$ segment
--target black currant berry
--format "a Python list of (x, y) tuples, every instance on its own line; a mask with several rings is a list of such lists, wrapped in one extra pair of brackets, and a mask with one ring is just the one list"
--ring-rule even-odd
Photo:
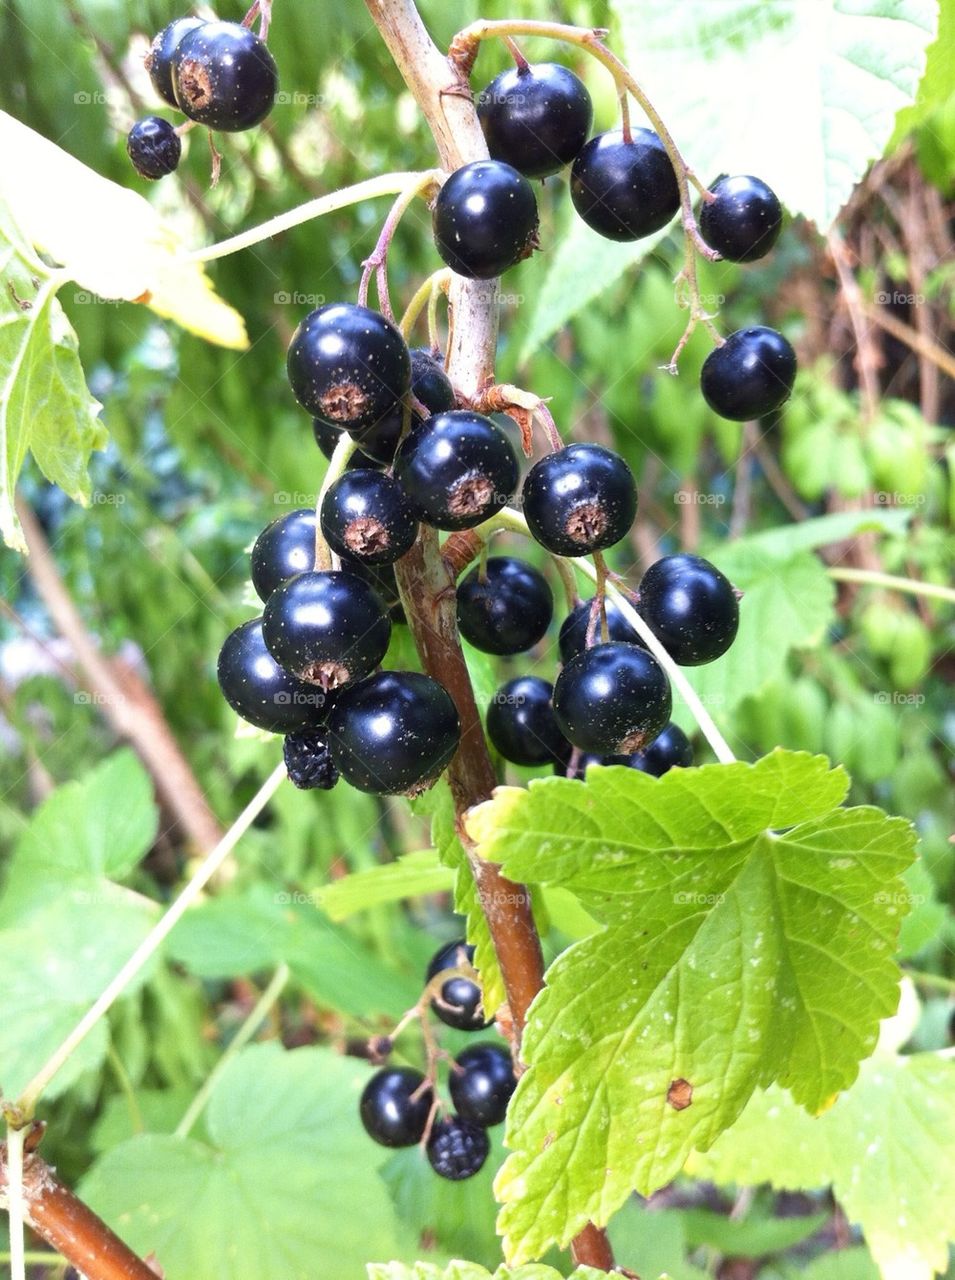
[[(581, 602), (568, 614), (561, 626), (558, 641), (561, 661), (565, 664), (586, 648), (587, 634), (591, 619), (593, 598)], [(609, 640), (644, 645), (642, 640), (611, 599), (605, 597), (604, 604)], [(603, 636), (601, 618), (598, 614), (593, 635), (594, 643), (601, 643)]]
[(690, 767), (693, 763), (693, 754), (691, 745), (687, 736), (679, 726), (671, 722), (663, 730), (647, 747), (631, 756), (628, 761), (629, 766), (656, 777), (660, 777), (673, 767)]
[(154, 89), (167, 104), (178, 109), (172, 78), (172, 68), (173, 58), (181, 41), (186, 35), (204, 24), (204, 20), (194, 17), (183, 17), (170, 22), (163, 30), (156, 35), (145, 58), (144, 63)]
[(507, 163), (529, 178), (541, 178), (555, 173), (572, 162), (585, 144), (592, 122), (593, 110), (591, 98), (583, 82), (569, 69), (559, 64), (542, 63), (531, 65), (527, 64), (504, 71), (488, 84), (477, 99), (477, 111), (491, 157)]
[(417, 426), (402, 442), (395, 459), (394, 474), (424, 522), (440, 529), (449, 531), (471, 528), (487, 519), (508, 502), (516, 490), (519, 478), (519, 465), (516, 453), (503, 429), (485, 415), (463, 410), (434, 415)]
[(377, 1072), (367, 1083), (361, 1096), (359, 1107), (361, 1120), (369, 1136), (377, 1143), (392, 1148), (412, 1146), (420, 1142), (424, 1135), (433, 1105), (433, 1093), (420, 1072), (406, 1067), (388, 1067)]
[(475, 566), (457, 587), (457, 620), (462, 637), (481, 651), (499, 655), (511, 655), (523, 652), (538, 642), (548, 630), (553, 614), (553, 596), (547, 581), (540, 572), (525, 562), (512, 557), (490, 557), (483, 566)]
[(734, 332), (707, 356), (701, 371), (701, 387), (704, 398), (712, 410), (721, 416), (736, 421), (747, 421), (760, 418), (778, 409), (789, 397), (793, 388), (797, 367), (795, 352), (785, 337), (773, 328), (756, 326)]
[(426, 348), (416, 348), (411, 350), (412, 372), (411, 390), (414, 396), (433, 414), (455, 409), (456, 399), (453, 387), (439, 356)]
[(263, 634), (269, 650), (279, 664), (298, 677), (328, 690), (351, 684), (370, 674), (380, 663), (388, 647), (391, 624), (382, 601), (372, 587), (352, 573), (345, 571), (307, 571), (283, 582), (268, 596), (263, 615)]
[(356, 435), (380, 421), (410, 388), (411, 362), (407, 347), (398, 329), (378, 313), (360, 305), (337, 303), (324, 305), (309, 313), (297, 328), (288, 349), (287, 370), (294, 397), (308, 412)]
[(187, 117), (214, 130), (233, 132), (246, 130), (260, 123), (272, 109), (278, 85), (277, 67), (265, 43), (248, 28), (234, 22), (210, 21), (188, 32), (179, 41), (172, 58), (171, 78), (176, 104)]
[(315, 560), (316, 517), (314, 509), (300, 507), (274, 520), (260, 533), (253, 546), (251, 554), (251, 576), (253, 585), (263, 604), (281, 583), (296, 575), (313, 569)]
[(357, 789), (374, 794), (418, 795), (429, 788), (446, 768), (458, 746), (460, 729), (457, 712), (451, 697), (439, 682), (418, 672), (379, 672), (339, 695), (329, 719), (329, 741), (335, 763), (345, 780)]
[(632, 241), (648, 235), (666, 225), (679, 209), (680, 197), (673, 166), (657, 134), (646, 128), (632, 129), (632, 141), (626, 142), (620, 130), (597, 135), (586, 144), (574, 161), (570, 182), (571, 198), (578, 214), (588, 226), (605, 237), (617, 241)]
[(562, 670), (555, 684), (553, 703), (558, 725), (571, 743), (587, 752), (628, 755), (643, 748), (661, 732), (669, 720), (671, 708), (671, 691), (666, 675), (653, 656), (639, 646), (618, 642), (594, 645), (576, 657)]
[(713, 661), (728, 650), (736, 636), (739, 619), (738, 597), (731, 583), (715, 566), (698, 556), (679, 554), (660, 558), (645, 572), (639, 588), (639, 608), (641, 615), (676, 663), (686, 666), (700, 665)]
[[(411, 353), (412, 372), (411, 381), (411, 392), (432, 415), (454, 408), (456, 402), (453, 388), (439, 361), (424, 349), (414, 349)], [(378, 463), (391, 465), (405, 428), (405, 405), (399, 401), (378, 423), (357, 435), (363, 450)], [(409, 417), (409, 428), (417, 425), (425, 419), (413, 410)]]
[(441, 1118), (434, 1126), (427, 1144), (427, 1157), (432, 1167), (439, 1176), (452, 1181), (462, 1181), (478, 1173), (486, 1161), (490, 1151), (490, 1142), (485, 1129), (456, 1116)]
[(370, 564), (391, 564), (405, 554), (413, 544), (417, 535), (418, 525), (410, 504), (399, 484), (392, 478), (374, 470), (359, 469), (347, 472), (331, 485), (323, 500), (321, 511), (321, 529), (332, 550)]
[(608, 548), (625, 536), (633, 523), (637, 507), (637, 492), (631, 469), (620, 456), (597, 444), (574, 444), (543, 457), (526, 475), (522, 492), (523, 511), (534, 538), (552, 553), (567, 556), (579, 556)]
[(303, 731), (287, 735), (284, 740), (283, 755), (289, 779), (299, 789), (330, 789), (338, 782), (339, 774), (333, 763), (327, 743), (327, 734), (323, 729)]
[(517, 1084), (511, 1056), (503, 1047), (491, 1042), (483, 1042), (468, 1047), (458, 1054), (449, 1076), (449, 1089), (452, 1102), (460, 1118), (485, 1128), (497, 1125), (505, 1119), (508, 1104)]
[(769, 186), (757, 178), (746, 175), (720, 178), (711, 189), (716, 199), (702, 204), (699, 216), (701, 234), (708, 245), (730, 261), (742, 263), (758, 259), (769, 253), (778, 238), (782, 224), (782, 209), (778, 198)]
[[(321, 452), (330, 461), (335, 450), (343, 435), (342, 430), (320, 418), (313, 418), (312, 423), (314, 439)], [(348, 470), (360, 468), (380, 469), (384, 464), (373, 458), (360, 449), (356, 449), (349, 458), (347, 465)]]
[(504, 759), (516, 764), (530, 766), (563, 762), (569, 757), (571, 748), (558, 727), (552, 704), (553, 689), (550, 683), (536, 676), (519, 676), (499, 687), (488, 708), (486, 726), (491, 743)]
[(326, 695), (321, 689), (298, 680), (280, 667), (265, 646), (260, 617), (241, 625), (228, 636), (220, 652), (217, 671), (220, 688), (227, 702), (248, 723), (267, 731), (285, 734), (305, 730), (321, 723), (327, 712)]
[(537, 246), (538, 216), (536, 200), (531, 184), (514, 167), (497, 160), (471, 162), (452, 173), (439, 192), (433, 211), (433, 230), (437, 249), (444, 262), (458, 274), (468, 278), (492, 279), (531, 254)]
[[(458, 1030), (473, 1031), (485, 1029), (490, 1024), (484, 1020), (482, 991), (477, 982), (466, 976), (451, 974), (441, 987), (439, 994), (431, 1002), (432, 1009), (442, 1022)], [(437, 951), (428, 965), (425, 979), (427, 983), (445, 970), (461, 968), (474, 963), (474, 947), (460, 939), (447, 944)]]
[(150, 180), (156, 180), (174, 171), (178, 166), (181, 155), (181, 141), (172, 124), (160, 117), (150, 116), (136, 122), (128, 133), (126, 147), (130, 160), (139, 175)]

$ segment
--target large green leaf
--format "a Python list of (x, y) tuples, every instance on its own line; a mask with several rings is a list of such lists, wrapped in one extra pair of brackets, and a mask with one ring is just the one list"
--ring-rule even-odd
[(81, 779), (58, 786), (32, 816), (16, 846), (0, 905), (0, 923), (19, 921), (33, 907), (48, 901), (51, 892), (80, 891), (87, 900), (106, 890), (106, 881), (122, 879), (147, 852), (155, 838), (158, 820), (152, 781), (135, 755), (128, 749), (114, 753)]
[(27, 550), (14, 506), (15, 485), (27, 454), (31, 451), (44, 474), (76, 501), (88, 503), (92, 494), (87, 468), (91, 451), (105, 447), (106, 433), (97, 416), (101, 406), (89, 393), (77, 351), (76, 336), (55, 296), (67, 276), (53, 272), (32, 252), (0, 199), (0, 273), (5, 284), (0, 292), (0, 459), (0, 531), (7, 545), (21, 551)]
[(685, 0), (677, 6), (666, 0), (611, 0), (621, 24), (627, 61), (674, 135), (688, 162), (708, 181), (721, 172), (758, 174), (772, 185), (788, 209), (813, 219), (822, 231), (827, 230), (871, 161), (881, 155), (891, 137), (897, 112), (915, 98), (938, 21), (938, 0), (739, 0)]
[(316, 900), (332, 921), (337, 922), (376, 906), (415, 896), (449, 890), (453, 886), (454, 872), (440, 863), (437, 852), (429, 849), (407, 853), (397, 860), (354, 873), (315, 889)]
[(925, 1053), (902, 1057), (880, 1051), (862, 1065), (857, 1082), (817, 1119), (809, 1116), (777, 1087), (755, 1095), (737, 1122), (705, 1156), (693, 1157), (692, 1168), (701, 1175), (721, 1183), (757, 1184), (767, 1181), (780, 1188), (814, 1188), (830, 1185), (850, 1220), (859, 1224), (885, 1280), (930, 1280), (934, 1272), (946, 1272), (949, 1242), (955, 1239), (955, 1062), (941, 1054)]
[(849, 780), (822, 757), (778, 751), (758, 762), (672, 771), (660, 780), (622, 768), (593, 769), (585, 781), (537, 780), (525, 791), (506, 787), (474, 811), (468, 826), (484, 856), (502, 862), (505, 873), (530, 882), (555, 881), (573, 890), (606, 928), (564, 952), (548, 971), (546, 989), (533, 1005), (522, 1053), (529, 1065), (508, 1112), (507, 1144), (513, 1149), (497, 1180), (506, 1253), (512, 1263), (532, 1259), (553, 1242), (565, 1245), (588, 1219), (604, 1224), (633, 1188), (646, 1194), (673, 1178), (692, 1149), (705, 1149), (736, 1119), (755, 1090), (777, 1081), (814, 1112), (851, 1083), (897, 998), (896, 939), (905, 908), (900, 875), (913, 860), (914, 834), (908, 824), (871, 808), (840, 809)]
[(167, 1280), (309, 1280), (319, 1274), (360, 1277), (367, 1256), (407, 1256), (386, 1190), (374, 1169), (380, 1157), (357, 1121), (357, 1099), (369, 1072), (363, 1063), (326, 1050), (307, 1048), (289, 1052), (269, 1043), (248, 1048), (227, 1066), (212, 1095), (206, 1116), (209, 1143), (163, 1135), (141, 1135), (124, 1142), (100, 1158), (82, 1184), (81, 1195), (140, 1253), (155, 1253)]

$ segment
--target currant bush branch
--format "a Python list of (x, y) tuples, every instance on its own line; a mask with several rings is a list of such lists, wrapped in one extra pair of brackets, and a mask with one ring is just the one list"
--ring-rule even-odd
[(363, 201), (383, 196), (400, 194), (415, 182), (430, 179), (436, 182), (441, 176), (440, 171), (432, 170), (424, 172), (395, 172), (372, 178), (306, 202), (255, 227), (218, 243), (194, 251), (188, 255), (190, 261), (203, 263), (219, 259), (260, 243), (294, 227)]
[(26, 1280), (25, 1259), (25, 1210), (23, 1184), (23, 1166), (26, 1129), (7, 1124), (7, 1167), (5, 1195), (9, 1221), (11, 1280)]
[(24, 1124), (34, 1115), (37, 1102), (51, 1081), (90, 1032), (149, 960), (185, 913), (198, 899), (203, 890), (265, 807), (286, 776), (284, 763), (277, 766), (217, 845), (201, 862), (192, 877), (172, 904), (151, 930), (93, 1004), (24, 1089), (15, 1105)]

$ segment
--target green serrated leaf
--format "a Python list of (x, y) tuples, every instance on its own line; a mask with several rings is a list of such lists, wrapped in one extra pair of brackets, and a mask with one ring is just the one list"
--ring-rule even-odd
[(134, 753), (126, 748), (113, 754), (79, 780), (68, 782), (55, 789), (32, 816), (16, 846), (0, 906), (0, 923), (19, 921), (33, 908), (49, 900), (50, 892), (83, 891), (87, 899), (106, 889), (106, 882), (124, 877), (148, 851), (155, 837), (158, 821), (152, 781)]
[[(167, 1280), (192, 1280), (206, 1276), (224, 1280), (310, 1280), (317, 1274), (358, 1276), (368, 1255), (407, 1256), (386, 1192), (374, 1169), (379, 1157), (356, 1120), (358, 1097), (369, 1072), (361, 1062), (315, 1047), (286, 1051), (272, 1043), (246, 1049), (227, 1066), (211, 1097), (207, 1113), (208, 1143), (162, 1135), (141, 1135), (124, 1142), (100, 1158), (83, 1181), (80, 1194), (142, 1254), (155, 1253)], [(315, 1158), (322, 1152), (334, 1152), (334, 1159)]]
[(925, 1053), (902, 1057), (879, 1052), (861, 1066), (858, 1081), (818, 1118), (809, 1117), (784, 1091), (774, 1088), (755, 1095), (735, 1125), (717, 1141), (709, 1153), (693, 1158), (694, 1172), (721, 1183), (757, 1184), (767, 1181), (780, 1188), (814, 1188), (830, 1185), (850, 1220), (859, 1224), (884, 1280), (927, 1280), (948, 1267), (948, 1245), (955, 1237), (951, 1208), (955, 1200), (955, 1063), (941, 1054)]
[(337, 922), (373, 907), (420, 895), (451, 890), (455, 874), (439, 862), (437, 851), (428, 849), (409, 853), (392, 862), (357, 872), (315, 889), (315, 899), (332, 921)]
[[(503, 1266), (492, 1272), (474, 1263), (455, 1260), (444, 1267), (422, 1262), (410, 1265), (398, 1263), (372, 1264), (367, 1265), (368, 1280), (562, 1280), (561, 1274), (549, 1266), (534, 1264), (511, 1268)], [(574, 1270), (567, 1280), (603, 1280), (607, 1273), (587, 1267)]]
[[(718, 172), (758, 174), (774, 188), (789, 211), (804, 214), (826, 232), (870, 162), (881, 155), (890, 140), (897, 112), (915, 98), (938, 22), (938, 0), (763, 0), (757, 7), (749, 0), (686, 0), (675, 6), (666, 0), (612, 0), (623, 31), (626, 58), (690, 162), (708, 181)], [(719, 111), (712, 109), (718, 87)]]
[(672, 771), (660, 780), (622, 768), (594, 768), (585, 781), (535, 780), (527, 792), (505, 787), (473, 813), (468, 827), (483, 856), (502, 862), (505, 874), (530, 882), (555, 881), (573, 890), (606, 927), (601, 933), (572, 946), (549, 968), (545, 990), (533, 1005), (522, 1052), (530, 1067), (521, 1080), (508, 1115), (509, 1157), (496, 1181), (507, 1257), (514, 1263), (536, 1256), (551, 1243), (566, 1244), (588, 1219), (604, 1224), (633, 1188), (645, 1194), (671, 1180), (693, 1148), (705, 1149), (735, 1120), (755, 1090), (777, 1080), (813, 1111), (851, 1084), (897, 999), (896, 938), (905, 909), (900, 876), (914, 856), (914, 833), (908, 824), (871, 808), (840, 809), (849, 780), (823, 758), (778, 750), (758, 762)]
[(101, 405), (90, 395), (78, 356), (76, 336), (55, 296), (67, 277), (46, 267), (25, 242), (5, 205), (0, 200), (0, 273), (5, 284), (0, 294), (0, 445), (0, 531), (7, 545), (25, 553), (26, 546), (14, 506), (15, 487), (26, 456), (31, 450), (46, 478), (60, 486), (73, 500), (88, 503), (91, 493), (87, 469), (90, 453), (105, 446), (107, 433), (98, 418)]

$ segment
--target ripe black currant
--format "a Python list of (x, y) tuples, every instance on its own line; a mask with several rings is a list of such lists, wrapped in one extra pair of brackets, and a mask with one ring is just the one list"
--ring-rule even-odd
[(735, 421), (747, 421), (760, 418), (778, 409), (791, 395), (798, 363), (793, 348), (783, 335), (769, 327), (755, 326), (733, 333), (707, 356), (701, 371), (701, 389), (707, 404), (719, 415)]
[[(566, 664), (575, 656), (586, 648), (587, 633), (590, 624), (593, 600), (589, 599), (581, 602), (568, 614), (561, 626), (558, 641), (561, 661)], [(609, 640), (643, 645), (641, 638), (612, 601), (605, 596), (604, 603)], [(601, 619), (599, 613), (593, 635), (594, 643), (602, 642)]]
[(299, 678), (319, 685), (327, 690), (360, 681), (379, 665), (388, 647), (391, 625), (383, 603), (370, 585), (348, 571), (308, 571), (286, 580), (269, 595), (263, 614), (263, 633), (266, 644), (276, 661)]
[(675, 662), (685, 666), (701, 665), (713, 661), (727, 651), (736, 636), (739, 619), (738, 599), (731, 583), (715, 566), (700, 557), (686, 553), (659, 558), (644, 574), (639, 590), (639, 612)]
[(128, 154), (133, 166), (142, 177), (152, 180), (158, 179), (172, 172), (177, 168), (181, 155), (181, 141), (172, 124), (160, 117), (150, 116), (136, 122), (129, 131), (126, 145)]
[(414, 396), (433, 414), (439, 413), (454, 409), (456, 404), (455, 393), (440, 356), (425, 348), (416, 348), (411, 350), (412, 372), (411, 390)]
[(449, 694), (439, 682), (421, 673), (385, 671), (377, 673), (339, 695), (329, 719), (329, 742), (334, 760), (344, 779), (359, 790), (376, 794), (420, 794), (433, 784), (450, 762), (460, 739), (459, 715)]
[(497, 1125), (505, 1119), (508, 1103), (517, 1085), (511, 1056), (506, 1049), (492, 1042), (483, 1042), (468, 1047), (457, 1055), (449, 1077), (449, 1089), (452, 1102), (460, 1118), (485, 1128)]
[(266, 602), (273, 591), (287, 579), (314, 568), (316, 526), (315, 511), (310, 508), (298, 508), (273, 521), (260, 533), (253, 546), (251, 554), (251, 576), (254, 588), (262, 601)]
[(553, 614), (553, 596), (547, 581), (539, 571), (524, 561), (511, 557), (490, 557), (483, 566), (475, 566), (457, 587), (457, 620), (462, 637), (481, 651), (499, 655), (513, 655), (529, 649), (541, 639), (549, 627)]
[(415, 1145), (423, 1139), (433, 1104), (433, 1093), (420, 1072), (408, 1067), (387, 1067), (374, 1074), (364, 1088), (359, 1106), (361, 1120), (370, 1138), (383, 1146), (395, 1148)]
[(608, 548), (626, 535), (632, 524), (637, 510), (637, 493), (631, 469), (620, 456), (597, 444), (574, 444), (543, 457), (526, 475), (522, 492), (523, 510), (533, 537), (552, 553), (567, 556), (579, 556)]
[(657, 777), (663, 776), (671, 767), (690, 767), (693, 762), (693, 754), (691, 745), (687, 736), (679, 726), (671, 722), (663, 730), (647, 747), (631, 756), (627, 762), (632, 767)]
[(400, 594), (393, 565), (369, 565), (348, 555), (342, 554), (340, 558), (342, 569), (360, 578), (372, 587), (388, 609), (392, 622), (404, 624), (406, 620), (400, 600)]
[(427, 1144), (427, 1157), (432, 1167), (440, 1177), (453, 1181), (461, 1181), (476, 1175), (486, 1162), (490, 1149), (490, 1143), (485, 1129), (457, 1116), (441, 1118), (434, 1126)]
[(358, 435), (388, 414), (410, 386), (411, 362), (407, 346), (397, 328), (377, 312), (356, 304), (326, 304), (310, 312), (297, 327), (288, 350), (287, 369), (292, 390), (299, 404), (311, 414)]
[(394, 464), (394, 474), (424, 522), (443, 530), (459, 530), (476, 526), (507, 504), (516, 489), (519, 477), (519, 464), (515, 451), (502, 428), (486, 416), (462, 409), (434, 415), (418, 425), (401, 443)]
[(671, 709), (671, 691), (666, 675), (653, 656), (637, 646), (618, 641), (594, 646), (575, 657), (561, 672), (555, 685), (553, 703), (558, 724), (569, 741), (585, 751), (606, 754), (628, 754), (641, 749), (660, 733), (668, 722)]
[(768, 254), (778, 238), (782, 224), (782, 210), (778, 198), (769, 186), (754, 176), (721, 177), (712, 187), (713, 201), (702, 203), (699, 216), (701, 234), (708, 245), (728, 260), (741, 263), (753, 261)]
[(331, 485), (323, 500), (321, 511), (321, 529), (332, 550), (370, 564), (391, 564), (405, 554), (416, 540), (418, 525), (409, 502), (399, 484), (392, 478), (374, 470), (358, 469), (345, 473)]
[(327, 733), (322, 729), (313, 729), (286, 735), (283, 748), (283, 755), (289, 779), (298, 789), (330, 789), (338, 782), (339, 774), (333, 763), (327, 743)]
[(673, 166), (657, 134), (645, 127), (632, 130), (632, 140), (627, 142), (619, 130), (596, 135), (582, 148), (572, 167), (570, 187), (574, 207), (585, 223), (604, 237), (619, 241), (637, 240), (665, 226), (679, 209), (680, 197)]
[[(314, 439), (321, 452), (327, 459), (331, 460), (335, 450), (343, 435), (342, 430), (320, 418), (313, 418), (312, 422)], [(356, 449), (351, 455), (347, 465), (348, 469), (364, 468), (379, 469), (385, 464), (373, 458), (360, 449)]]
[(574, 160), (586, 141), (592, 122), (593, 110), (591, 98), (583, 82), (568, 68), (555, 63), (525, 64), (503, 72), (490, 82), (477, 99), (477, 111), (491, 157), (509, 164), (528, 178), (541, 178), (555, 173)]
[(536, 200), (531, 184), (514, 167), (497, 160), (471, 162), (452, 173), (439, 192), (433, 211), (433, 230), (437, 249), (443, 261), (458, 274), (468, 278), (492, 279), (531, 254), (537, 246), (538, 214)]
[[(438, 996), (432, 999), (431, 1007), (440, 1020), (453, 1028), (464, 1031), (484, 1030), (490, 1024), (484, 1021), (482, 991), (477, 982), (465, 976), (451, 975), (442, 985)], [(459, 939), (445, 945), (432, 957), (426, 972), (426, 983), (430, 981), (445, 970), (460, 968), (474, 961), (474, 947)]]
[(184, 36), (204, 24), (203, 20), (195, 17), (182, 17), (171, 22), (154, 37), (144, 63), (154, 89), (157, 93), (168, 105), (178, 108), (172, 80), (172, 64), (175, 53)]
[(171, 79), (177, 107), (189, 118), (212, 129), (229, 132), (242, 131), (258, 125), (272, 109), (278, 84), (277, 67), (265, 43), (248, 28), (234, 22), (211, 20), (185, 33), (178, 43), (172, 58)]
[(262, 618), (256, 618), (241, 625), (228, 636), (220, 652), (217, 671), (220, 688), (227, 702), (248, 723), (270, 732), (289, 733), (306, 730), (322, 722), (327, 712), (326, 695), (321, 689), (298, 680), (279, 666), (266, 647), (262, 631)]
[(509, 681), (499, 688), (489, 705), (486, 722), (488, 735), (493, 745), (503, 758), (513, 763), (528, 766), (562, 762), (568, 758), (571, 748), (558, 727), (552, 704), (553, 689), (550, 683), (536, 676), (520, 676)]
[[(438, 359), (425, 349), (414, 349), (411, 353), (411, 392), (431, 414), (437, 414), (454, 408), (456, 402), (453, 388)], [(399, 402), (373, 426), (357, 434), (363, 450), (377, 462), (387, 465), (392, 463), (404, 430), (405, 418), (405, 405)], [(410, 428), (425, 420), (413, 410), (409, 419)]]

